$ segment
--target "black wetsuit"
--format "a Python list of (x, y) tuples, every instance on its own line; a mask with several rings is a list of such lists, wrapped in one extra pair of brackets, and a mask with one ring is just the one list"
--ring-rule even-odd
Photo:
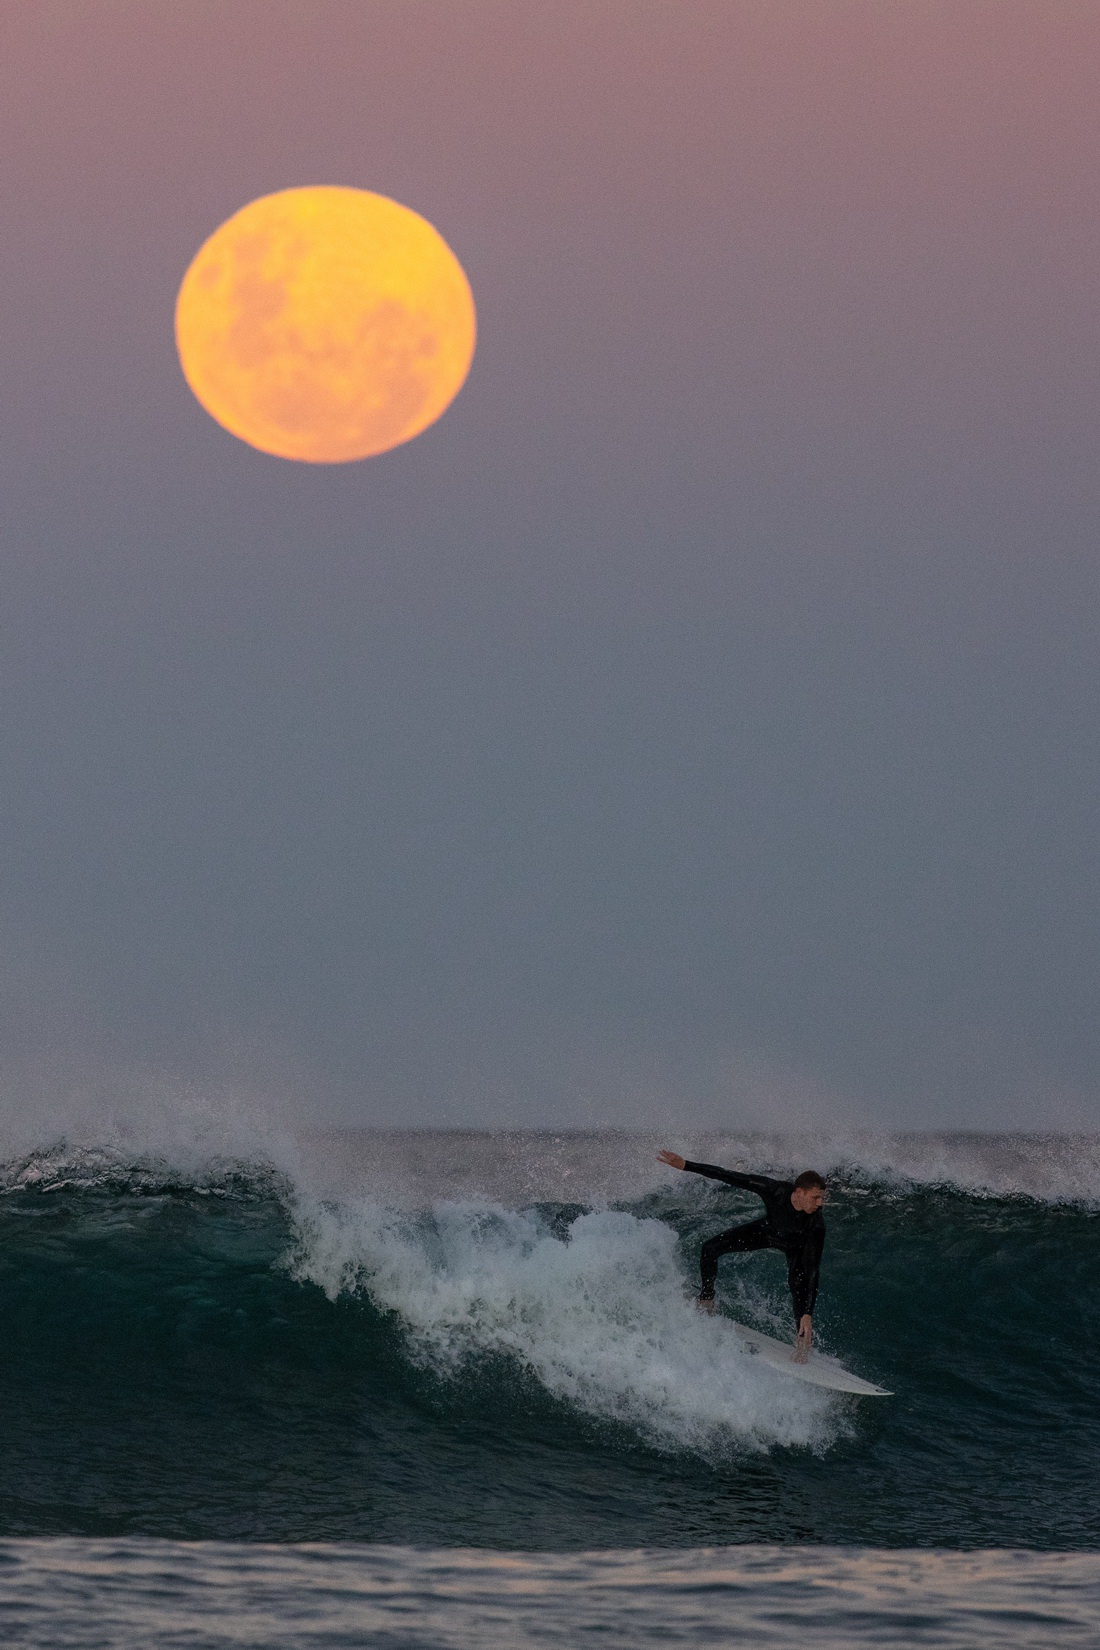
[(791, 1202), (794, 1184), (760, 1175), (741, 1173), (702, 1163), (685, 1161), (684, 1169), (753, 1192), (764, 1201), (766, 1213), (761, 1219), (730, 1229), (703, 1243), (700, 1260), (702, 1286), (699, 1299), (713, 1299), (718, 1262), (723, 1255), (769, 1248), (781, 1250), (787, 1259), (789, 1285), (797, 1324), (805, 1313), (812, 1315), (817, 1293), (821, 1258), (825, 1237), (825, 1224), (821, 1212), (806, 1213), (795, 1209)]

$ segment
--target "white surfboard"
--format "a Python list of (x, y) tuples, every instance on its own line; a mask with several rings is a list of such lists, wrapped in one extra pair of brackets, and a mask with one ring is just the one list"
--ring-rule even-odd
[(865, 1380), (845, 1369), (837, 1359), (812, 1348), (805, 1364), (794, 1361), (792, 1344), (782, 1342), (735, 1322), (738, 1339), (747, 1346), (751, 1355), (759, 1357), (770, 1366), (805, 1382), (839, 1392), (870, 1396), (889, 1396), (893, 1393)]

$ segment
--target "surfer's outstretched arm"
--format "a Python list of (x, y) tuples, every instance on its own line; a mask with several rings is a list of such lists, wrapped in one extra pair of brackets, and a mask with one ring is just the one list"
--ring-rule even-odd
[(753, 1192), (760, 1196), (783, 1190), (784, 1183), (762, 1175), (744, 1173), (714, 1165), (688, 1160), (670, 1151), (664, 1150), (658, 1153), (658, 1159), (672, 1167), (724, 1182), (732, 1186)]

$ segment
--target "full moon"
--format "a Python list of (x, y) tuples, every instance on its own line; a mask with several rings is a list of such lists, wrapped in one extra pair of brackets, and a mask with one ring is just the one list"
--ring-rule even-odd
[(413, 439), (440, 417), (460, 390), (472, 361), (476, 332), (475, 308), (468, 280), (454, 253), (433, 226), (415, 212), (381, 195), (347, 187), (292, 188), (256, 199), (224, 222), (198, 250), (181, 283), (176, 308), (176, 340), (184, 377), (201, 405), (228, 431), (267, 454), (313, 463), (341, 463), (375, 455)]

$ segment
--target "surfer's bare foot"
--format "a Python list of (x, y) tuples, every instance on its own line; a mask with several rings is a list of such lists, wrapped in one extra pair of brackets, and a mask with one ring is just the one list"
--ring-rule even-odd
[(709, 1296), (699, 1295), (696, 1299), (696, 1304), (700, 1310), (709, 1314), (714, 1314), (716, 1310), (716, 1300), (714, 1296)]

